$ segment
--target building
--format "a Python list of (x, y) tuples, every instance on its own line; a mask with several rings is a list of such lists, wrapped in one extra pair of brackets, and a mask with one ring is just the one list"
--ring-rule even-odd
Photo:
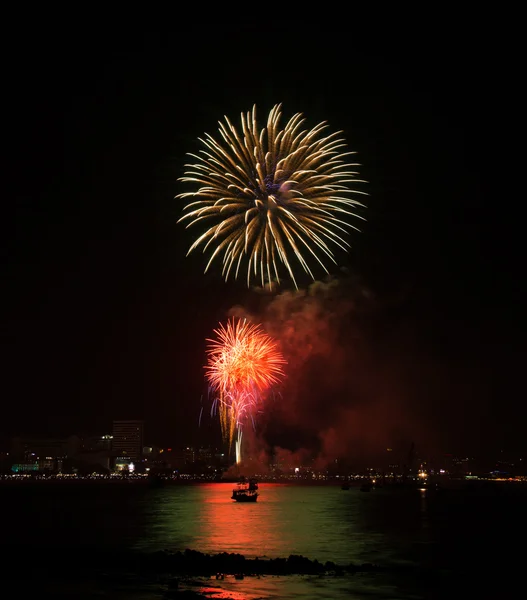
[(102, 452), (104, 451), (110, 453), (112, 449), (113, 436), (109, 434), (102, 435), (91, 434), (93, 435), (80, 435), (81, 445), (80, 452)]
[(25, 437), (13, 437), (12, 442), (11, 450), (14, 460), (25, 462), (32, 461), (70, 458), (77, 455), (80, 449), (81, 441), (78, 436), (73, 435), (66, 438), (47, 438)]
[(144, 425), (143, 421), (137, 420), (113, 421), (113, 428), (112, 451), (114, 456), (118, 458), (129, 458), (138, 461), (142, 457), (143, 441), (143, 433)]
[(81, 444), (79, 452), (73, 465), (77, 472), (81, 474), (100, 473), (107, 473), (110, 469), (112, 465), (112, 446), (113, 436), (109, 434), (85, 434), (80, 436)]
[(34, 471), (45, 472), (62, 472), (64, 461), (74, 459), (79, 453), (81, 446), (81, 439), (75, 435), (64, 438), (17, 437), (12, 438), (12, 444), (11, 449), (13, 461), (12, 471), (16, 472)]

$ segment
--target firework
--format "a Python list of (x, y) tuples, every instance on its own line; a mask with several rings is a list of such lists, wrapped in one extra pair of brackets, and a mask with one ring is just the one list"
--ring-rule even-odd
[(279, 103), (269, 113), (266, 128), (260, 129), (256, 119), (256, 108), (241, 117), (241, 133), (225, 118), (225, 123), (219, 122), (220, 142), (208, 134), (198, 140), (205, 146), (198, 155), (188, 154), (199, 162), (185, 165), (185, 176), (178, 180), (193, 184), (198, 190), (179, 194), (175, 197), (191, 201), (183, 209), (184, 214), (179, 221), (187, 221), (187, 227), (205, 224), (205, 229), (190, 247), (188, 254), (203, 244), (203, 252), (210, 251), (211, 255), (205, 269), (206, 273), (215, 258), (222, 257), (225, 281), (232, 273), (237, 280), (242, 264), (247, 263), (247, 283), (249, 287), (252, 276), (261, 278), (262, 285), (280, 283), (279, 264), (283, 264), (297, 288), (293, 267), (300, 265), (315, 280), (309, 261), (315, 261), (328, 273), (324, 260), (336, 262), (332, 249), (336, 246), (346, 251), (351, 246), (346, 239), (351, 229), (358, 230), (350, 221), (355, 218), (364, 219), (354, 211), (363, 205), (355, 197), (368, 194), (354, 189), (355, 184), (366, 182), (356, 178), (358, 163), (348, 162), (353, 152), (345, 151), (346, 145), (339, 132), (327, 134), (325, 121), (310, 129), (302, 128), (305, 120), (300, 112), (296, 114), (280, 129), (281, 107)]
[(215, 395), (213, 409), (218, 408), (223, 435), (231, 448), (235, 434), (237, 434), (236, 451), (236, 463), (241, 461), (241, 443), (244, 423), (248, 418), (252, 419), (259, 406), (274, 385), (279, 384), (284, 374), (281, 366), (286, 363), (274, 340), (265, 333), (259, 325), (253, 324), (244, 319), (235, 321), (233, 318), (225, 327), (222, 323), (214, 332), (218, 338), (208, 340), (208, 361), (205, 367), (210, 387)]

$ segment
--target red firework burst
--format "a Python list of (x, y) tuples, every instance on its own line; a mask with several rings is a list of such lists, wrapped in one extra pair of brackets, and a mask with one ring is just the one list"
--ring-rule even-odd
[(208, 341), (208, 362), (205, 367), (209, 384), (216, 394), (219, 403), (221, 423), (224, 435), (230, 444), (237, 428), (240, 437), (243, 417), (260, 403), (271, 388), (280, 381), (284, 375), (282, 367), (285, 362), (276, 342), (262, 330), (260, 325), (249, 323), (246, 319), (240, 320), (232, 319), (225, 327), (222, 323), (215, 331), (218, 339)]

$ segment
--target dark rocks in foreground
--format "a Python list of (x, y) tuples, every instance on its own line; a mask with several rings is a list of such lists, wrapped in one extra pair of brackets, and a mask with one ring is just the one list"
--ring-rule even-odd
[[(112, 579), (131, 576), (143, 578), (176, 577), (208, 577), (226, 575), (252, 576), (309, 575), (338, 575), (385, 571), (386, 569), (370, 563), (341, 565), (328, 561), (324, 563), (298, 555), (293, 554), (286, 558), (259, 558), (249, 559), (240, 554), (226, 552), (212, 555), (189, 549), (182, 552), (168, 550), (153, 552), (110, 550), (102, 551), (98, 548), (85, 547), (81, 552), (69, 553), (64, 549), (56, 549), (51, 546), (45, 551), (34, 551), (34, 556), (39, 556), (34, 568), (40, 573), (53, 568), (57, 564), (61, 564), (63, 568), (62, 578), (76, 578), (86, 573)], [(24, 548), (8, 547), (3, 554), (6, 558), (3, 565), (12, 577), (18, 577), (25, 573), (26, 564), (18, 558), (24, 554)]]
[(160, 551), (147, 555), (142, 554), (139, 562), (136, 566), (139, 571), (160, 571), (193, 575), (210, 576), (218, 573), (229, 574), (260, 575), (286, 575), (303, 574), (307, 575), (326, 574), (337, 574), (380, 571), (381, 568), (370, 563), (359, 565), (350, 564), (346, 565), (338, 565), (330, 561), (322, 563), (317, 560), (311, 560), (301, 555), (291, 555), (287, 558), (264, 559), (260, 558), (248, 559), (240, 554), (230, 553), (223, 553), (211, 555), (188, 549), (183, 552)]

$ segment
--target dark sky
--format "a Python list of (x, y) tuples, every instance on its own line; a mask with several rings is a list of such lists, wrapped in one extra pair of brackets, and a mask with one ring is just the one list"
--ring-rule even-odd
[(306, 327), (328, 319), (328, 328), (314, 342), (333, 340), (332, 348), (307, 358), (290, 377), (285, 399), (261, 420), (265, 441), (293, 451), (313, 445), (326, 452), (364, 438), (366, 447), (381, 447), (398, 440), (415, 440), (432, 450), (477, 452), (504, 446), (518, 449), (524, 442), (525, 407), (519, 329), (523, 270), (515, 213), (518, 200), (492, 188), (504, 161), (502, 131), (510, 126), (508, 62), (487, 37), (467, 29), (357, 37), (356, 25), (324, 30), (314, 25), (300, 25), (294, 37), (289, 27), (184, 26), (171, 35), (149, 34), (131, 35), (27, 32), (11, 44), (12, 62), (5, 71), (4, 116), (8, 193), (4, 198), (4, 330), (6, 334), (0, 434), (107, 432), (113, 418), (145, 418), (148, 442), (162, 444), (206, 442), (208, 428), (198, 429), (206, 339), (233, 306), (258, 317), (279, 337), (284, 334), (270, 316), (274, 307), (299, 301), (289, 295), (269, 299), (239, 283), (224, 283), (218, 268), (203, 276), (203, 255), (185, 256), (193, 235), (176, 224), (182, 205), (176, 200), (187, 152), (196, 152), (198, 135), (214, 133), (224, 115), (239, 124), (239, 114), (257, 104), (261, 118), (278, 102), (283, 103), (284, 120), (301, 111), (312, 126), (326, 119), (333, 129), (342, 129), (350, 148), (357, 151), (363, 177), (368, 180), (367, 220), (333, 275), (331, 292), (311, 295), (321, 308), (306, 325), (305, 308), (294, 309)]

